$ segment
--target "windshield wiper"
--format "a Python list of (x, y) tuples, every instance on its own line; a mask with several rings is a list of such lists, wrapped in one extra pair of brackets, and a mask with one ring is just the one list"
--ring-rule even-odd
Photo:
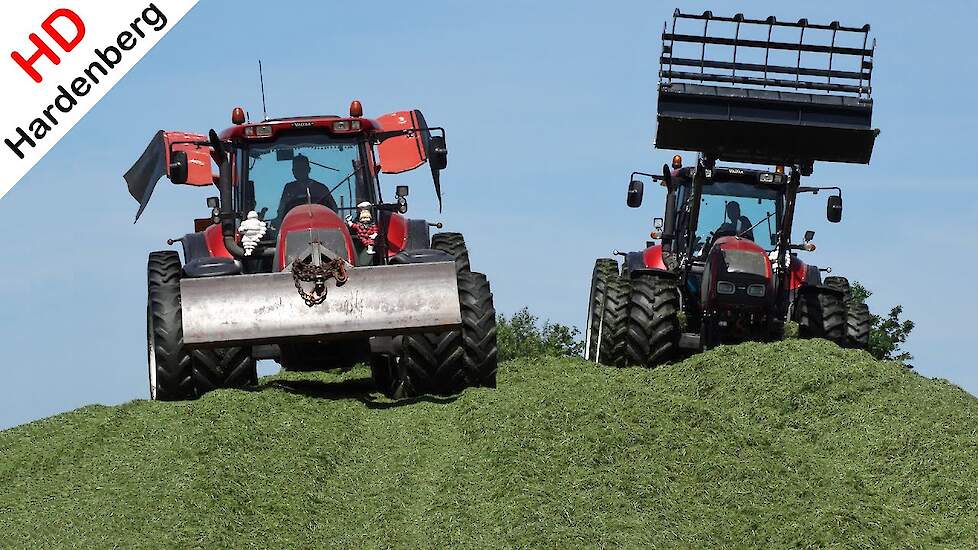
[(340, 172), (340, 170), (311, 160), (307, 161), (311, 164), (337, 172)]
[(752, 230), (762, 223), (770, 219), (774, 214), (774, 212), (769, 212), (766, 217), (765, 217), (744, 231), (737, 235), (737, 238), (741, 238), (748, 233), (752, 232)]

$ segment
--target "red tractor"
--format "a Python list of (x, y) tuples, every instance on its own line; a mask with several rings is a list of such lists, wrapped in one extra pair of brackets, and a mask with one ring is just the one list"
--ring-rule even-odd
[[(869, 27), (813, 24), (804, 19), (795, 22), (714, 16), (711, 12), (687, 15), (676, 10), (671, 28), (663, 31), (657, 121), (656, 148), (698, 152), (694, 166), (684, 166), (679, 155), (658, 174), (632, 173), (626, 203), (633, 208), (641, 205), (645, 178), (661, 183), (666, 193), (664, 218), (655, 218), (652, 239), (642, 251), (621, 254), (623, 263), (608, 258), (596, 260), (589, 299), (585, 352), (588, 359), (610, 365), (636, 364), (651, 367), (722, 343), (781, 340), (786, 321), (796, 321), (801, 338), (825, 338), (847, 347), (867, 347), (871, 316), (866, 305), (853, 299), (845, 277), (821, 277), (824, 270), (800, 260), (798, 251), (814, 251), (813, 231), (807, 231), (801, 243), (791, 240), (797, 196), (828, 191), (827, 218), (832, 223), (841, 221), (842, 199), (840, 188), (801, 186), (801, 177), (811, 175), (814, 161), (868, 163), (878, 131), (872, 128), (871, 72), (875, 42), (867, 48)], [(791, 53), (793, 66), (768, 63), (775, 51)], [(822, 55), (827, 64), (819, 69), (802, 65), (803, 56)], [(703, 27), (694, 33), (678, 33), (675, 26), (699, 20)], [(773, 30), (798, 32), (792, 42), (772, 40)], [(768, 169), (716, 165), (717, 160), (776, 167)], [(734, 52), (731, 60), (706, 55), (724, 49)], [(743, 38), (750, 27), (759, 28), (762, 39)], [(806, 42), (808, 37), (823, 33), (825, 43)], [(709, 32), (727, 25), (729, 32), (717, 37)], [(843, 36), (855, 37), (855, 45), (843, 45)]]
[(360, 102), (352, 102), (349, 116), (307, 116), (248, 122), (240, 107), (232, 110), (232, 127), (205, 135), (160, 131), (125, 176), (130, 192), (140, 204), (137, 220), (163, 174), (176, 184), (217, 187), (218, 196), (207, 198), (210, 216), (195, 220), (195, 231), (168, 243), (182, 243), (183, 261), (176, 251), (153, 252), (149, 255), (147, 325), (150, 396), (157, 400), (191, 399), (218, 388), (251, 386), (257, 382), (256, 359), (274, 359), (289, 370), (344, 368), (366, 361), (380, 390), (395, 398), (425, 393), (454, 393), (468, 386), (496, 386), (496, 328), (492, 296), (486, 275), (471, 271), (465, 241), (460, 233), (429, 233), (430, 222), (406, 218), (408, 187), (398, 186), (391, 202), (384, 201), (378, 175), (401, 173), (429, 164), (440, 204), (440, 171), (448, 165), (444, 129), (429, 127), (419, 110), (396, 112), (373, 119), (363, 117)]

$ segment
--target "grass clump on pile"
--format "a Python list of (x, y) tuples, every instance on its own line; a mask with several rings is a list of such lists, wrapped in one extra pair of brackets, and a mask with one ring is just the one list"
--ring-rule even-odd
[(517, 360), (501, 365), (498, 390), (471, 389), (459, 396), (393, 403), (374, 394), (365, 370), (338, 374), (291, 374), (265, 379), (260, 392), (220, 391), (190, 403), (133, 402), (117, 407), (92, 406), (0, 433), (0, 547), (434, 547), (724, 547), (975, 547), (978, 543), (978, 402), (960, 388), (822, 341), (789, 341), (724, 347), (657, 370), (600, 368), (577, 359)]

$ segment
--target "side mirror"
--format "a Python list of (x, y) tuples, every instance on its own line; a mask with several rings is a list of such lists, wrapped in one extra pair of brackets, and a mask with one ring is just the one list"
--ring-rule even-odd
[(431, 136), (429, 142), (428, 161), (433, 171), (444, 170), (447, 166), (447, 146), (444, 136)]
[(815, 231), (811, 230), (807, 230), (804, 235), (804, 242), (809, 242), (813, 239), (815, 235)]
[(657, 217), (653, 219), (653, 225), (655, 230), (662, 230), (664, 223), (664, 219), (659, 217)]
[(206, 200), (206, 205), (210, 208), (219, 208), (220, 204), (220, 202), (219, 197), (208, 197)]
[(186, 151), (173, 151), (170, 156), (170, 162), (168, 166), (168, 176), (172, 183), (177, 184), (186, 184), (188, 177), (188, 159)]
[(396, 188), (395, 195), (398, 197), (407, 197), (409, 193), (409, 187), (405, 185), (398, 185)]
[(641, 206), (644, 192), (644, 185), (642, 181), (637, 180), (633, 180), (629, 183), (626, 201), (628, 207), (635, 208)]
[(843, 208), (842, 197), (839, 195), (833, 195), (828, 197), (826, 215), (828, 221), (832, 223), (837, 223), (841, 221)]

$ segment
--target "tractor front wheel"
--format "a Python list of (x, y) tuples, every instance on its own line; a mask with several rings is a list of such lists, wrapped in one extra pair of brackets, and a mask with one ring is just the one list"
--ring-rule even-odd
[(257, 384), (257, 370), (251, 347), (241, 347), (189, 350), (184, 346), (183, 335), (180, 284), (182, 268), (178, 253), (173, 251), (159, 251), (150, 254), (148, 264), (147, 340), (150, 398), (154, 400), (189, 400), (219, 388), (243, 388)]
[(840, 276), (825, 277), (824, 284), (843, 293), (843, 298), (846, 310), (845, 321), (845, 333), (840, 345), (850, 348), (859, 349), (868, 349), (872, 317), (868, 307), (865, 303), (854, 300), (850, 283), (847, 278)]
[(837, 290), (815, 288), (802, 291), (795, 309), (796, 313), (796, 320), (799, 326), (799, 335), (803, 338), (823, 338), (841, 345), (845, 344), (846, 316), (846, 307), (842, 293)]
[(485, 274), (473, 272), (468, 275), (459, 277), (458, 283), (462, 322), (461, 334), (464, 351), (464, 366), (466, 373), (466, 382), (492, 388), (496, 388), (497, 358), (497, 336), (496, 317), (490, 285)]
[(469, 255), (463, 234), (454, 232), (443, 232), (432, 235), (431, 240), (431, 248), (445, 252), (455, 257), (456, 267), (459, 272), (467, 271), (471, 270)]
[(192, 375), (192, 360), (188, 351), (184, 348), (183, 341), (180, 283), (182, 271), (179, 255), (173, 251), (161, 251), (150, 253), (148, 261), (148, 289), (147, 322), (148, 361), (150, 398), (154, 400), (178, 400), (191, 399), (195, 396)]
[(374, 357), (371, 362), (372, 375), (379, 389), (394, 399), (426, 394), (450, 395), (472, 385), (495, 387), (497, 364), (496, 321), (489, 283), (484, 274), (467, 271), (457, 273), (462, 325), (459, 329), (436, 333), (411, 334), (403, 336), (399, 356), (394, 360), (381, 356)]
[(232, 388), (241, 389), (255, 386), (257, 382), (257, 366), (253, 356), (251, 347), (232, 347), (230, 348), (204, 349), (194, 350), (191, 355), (193, 360), (192, 374), (195, 390), (198, 396), (211, 391), (224, 388)]
[(628, 312), (626, 335), (626, 351), (628, 363), (652, 368), (667, 362), (676, 355), (681, 334), (681, 330), (678, 315), (680, 308), (680, 297), (674, 278), (654, 275), (639, 275), (632, 280)]

